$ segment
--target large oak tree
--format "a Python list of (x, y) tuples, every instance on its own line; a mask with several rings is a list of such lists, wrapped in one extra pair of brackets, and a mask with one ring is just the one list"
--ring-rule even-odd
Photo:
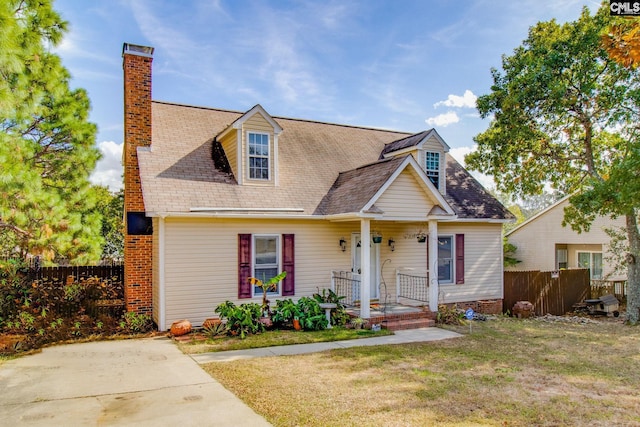
[(509, 56), (502, 56), (502, 70), (492, 69), (493, 83), (490, 93), (479, 98), (477, 105), (482, 118), (491, 118), (490, 126), (486, 131), (476, 136), (477, 150), (465, 158), (469, 167), (494, 176), (499, 190), (513, 193), (521, 197), (540, 193), (547, 184), (566, 194), (572, 194), (570, 207), (565, 211), (565, 223), (580, 231), (588, 230), (591, 222), (598, 215), (623, 216), (626, 220), (626, 234), (629, 242), (627, 316), (630, 323), (637, 323), (640, 316), (640, 235), (638, 229), (640, 194), (640, 74), (636, 69), (623, 67), (609, 56), (602, 42), (602, 37), (612, 21), (606, 3), (592, 16), (586, 7), (577, 21), (560, 25), (554, 20), (537, 24), (530, 29), (527, 39)]
[(81, 89), (71, 89), (69, 85), (70, 75), (56, 55), (50, 49), (60, 42), (68, 24), (52, 9), (51, 0), (3, 0), (0, 5), (0, 138), (0, 240), (6, 244), (11, 243), (21, 255), (42, 255), (48, 258), (62, 257), (81, 262), (99, 257), (101, 247), (100, 214), (93, 209), (95, 198), (88, 179), (99, 157), (95, 144), (96, 126), (88, 121), (90, 105), (86, 92)]

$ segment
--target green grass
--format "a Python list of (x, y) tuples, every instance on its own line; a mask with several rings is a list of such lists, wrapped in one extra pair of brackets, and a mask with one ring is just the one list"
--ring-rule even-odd
[(340, 349), (315, 354), (264, 358), (204, 365), (209, 373), (275, 426), (376, 426), (381, 425), (508, 426), (595, 425), (619, 426), (640, 425), (640, 329), (612, 322), (585, 324), (548, 323), (535, 320), (500, 319), (493, 321), (475, 323), (471, 335), (468, 327), (452, 328), (466, 336), (460, 338), (435, 342)]
[(259, 334), (253, 335), (248, 335), (244, 340), (237, 337), (222, 337), (211, 339), (205, 339), (201, 336), (195, 334), (191, 341), (183, 342), (179, 343), (180, 349), (185, 353), (189, 354), (258, 348), (296, 344), (301, 344), (347, 340), (388, 335), (393, 333), (387, 330), (373, 331), (364, 329), (360, 330), (341, 328), (334, 328), (318, 331), (310, 331), (274, 330)]

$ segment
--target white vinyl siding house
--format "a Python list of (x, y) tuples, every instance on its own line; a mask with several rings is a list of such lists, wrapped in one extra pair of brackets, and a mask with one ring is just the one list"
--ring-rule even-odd
[(573, 230), (569, 226), (563, 227), (564, 209), (569, 203), (568, 196), (554, 204), (506, 234), (508, 241), (517, 247), (514, 257), (522, 261), (508, 270), (530, 270), (551, 271), (566, 268), (591, 268), (591, 278), (618, 278), (613, 275), (612, 266), (607, 264), (610, 238), (606, 231), (607, 227), (624, 227), (624, 221), (620, 218), (615, 219), (604, 217), (597, 217), (592, 224), (588, 232), (579, 233)]

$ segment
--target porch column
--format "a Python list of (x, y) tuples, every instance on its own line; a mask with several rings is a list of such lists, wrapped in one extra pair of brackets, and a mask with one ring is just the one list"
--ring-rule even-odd
[(438, 308), (439, 287), (438, 278), (438, 225), (437, 220), (428, 220), (429, 239), (428, 237), (429, 252), (428, 266), (429, 272), (429, 308), (431, 312), (437, 312)]
[(371, 279), (370, 268), (371, 270), (370, 261), (370, 239), (370, 219), (362, 217), (360, 234), (361, 238), (361, 275), (360, 273), (361, 283), (360, 296), (361, 298), (360, 317), (364, 319), (370, 319), (370, 285)]

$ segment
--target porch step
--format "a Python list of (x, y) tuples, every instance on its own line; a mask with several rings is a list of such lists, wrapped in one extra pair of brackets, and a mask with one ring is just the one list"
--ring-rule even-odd
[(386, 321), (382, 323), (382, 328), (384, 328), (392, 331), (414, 329), (429, 327), (435, 327), (435, 320), (431, 319), (424, 318), (422, 319), (412, 319), (402, 320)]
[(399, 330), (414, 329), (426, 327), (431, 327), (435, 326), (436, 313), (433, 313), (427, 310), (421, 310), (421, 311), (398, 314), (388, 314), (384, 316), (379, 316), (371, 317), (368, 324), (380, 324), (382, 328), (392, 330)]

